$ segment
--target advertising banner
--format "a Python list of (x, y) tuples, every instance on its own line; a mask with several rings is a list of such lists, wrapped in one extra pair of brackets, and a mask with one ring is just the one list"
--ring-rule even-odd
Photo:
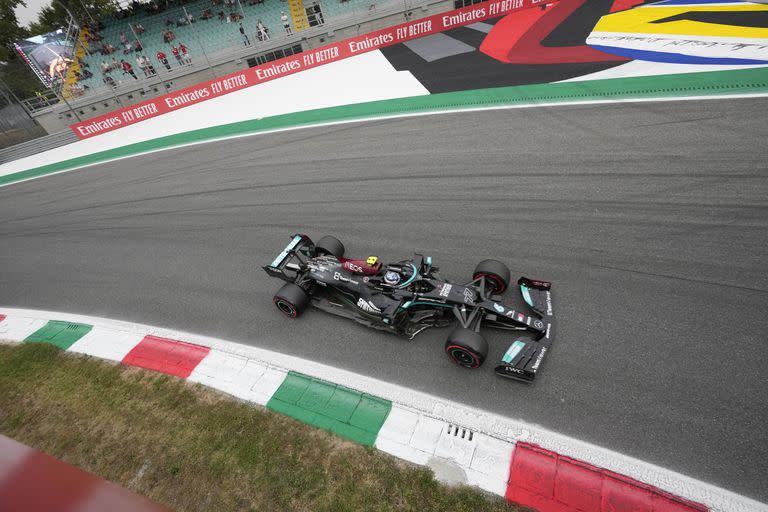
[(248, 87), (346, 58), (443, 31), (507, 14), (516, 11), (554, 3), (558, 0), (494, 0), (391, 27), (334, 43), (251, 68), (233, 73), (121, 109), (69, 126), (80, 139), (85, 139)]

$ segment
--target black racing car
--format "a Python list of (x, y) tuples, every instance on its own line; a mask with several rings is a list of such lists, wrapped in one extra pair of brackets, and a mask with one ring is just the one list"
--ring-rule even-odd
[(345, 248), (338, 239), (327, 235), (314, 244), (307, 235), (297, 234), (271, 264), (263, 267), (266, 272), (287, 282), (274, 296), (273, 302), (282, 313), (291, 318), (297, 317), (310, 305), (337, 315), (347, 317), (373, 328), (385, 330), (410, 339), (426, 328), (446, 326), (456, 320), (460, 325), (450, 333), (445, 343), (445, 352), (458, 365), (474, 369), (482, 365), (488, 353), (488, 344), (480, 334), (481, 326), (516, 331), (526, 331), (532, 335), (532, 340), (514, 340), (494, 371), (501, 376), (526, 381), (533, 380), (553, 339), (553, 317), (551, 283), (522, 277), (518, 282), (522, 296), (531, 311), (523, 312), (502, 303), (500, 295), (509, 287), (510, 271), (503, 263), (490, 259), (479, 262), (469, 283), (459, 284), (441, 279), (431, 257), (417, 254), (411, 259), (385, 265), (374, 256), (363, 259), (344, 259)]

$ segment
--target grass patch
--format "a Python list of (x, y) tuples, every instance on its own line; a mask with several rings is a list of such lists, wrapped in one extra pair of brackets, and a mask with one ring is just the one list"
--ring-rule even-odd
[(62, 352), (49, 344), (0, 345), (0, 432), (15, 439), (180, 511), (215, 510), (304, 511), (480, 511), (521, 510), (498, 497), (489, 496), (469, 487), (450, 488), (434, 481), (430, 470), (414, 466), (259, 407), (240, 402), (199, 385), (194, 385), (173, 377)]

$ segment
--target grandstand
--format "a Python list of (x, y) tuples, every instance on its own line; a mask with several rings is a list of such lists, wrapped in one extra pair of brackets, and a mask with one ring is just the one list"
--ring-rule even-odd
[[(100, 28), (84, 26), (79, 37), (79, 46), (86, 48), (86, 52), (78, 51), (78, 65), (73, 70), (90, 69), (91, 76), (77, 80), (67, 76), (67, 84), (77, 83), (74, 89), (67, 90), (67, 97), (106, 87), (102, 76), (109, 75), (116, 86), (135, 79), (118, 68), (102, 74), (102, 62), (111, 65), (124, 59), (133, 67), (137, 78), (142, 79), (144, 75), (137, 62), (138, 55), (146, 57), (157, 73), (167, 72), (165, 66), (156, 59), (157, 51), (165, 52), (172, 69), (181, 66), (172, 54), (172, 48), (182, 43), (188, 48), (192, 59), (214, 58), (235, 48), (247, 46), (255, 48), (265, 43), (289, 37), (280, 18), (283, 12), (288, 16), (293, 35), (299, 35), (302, 30), (322, 25), (329, 21), (375, 9), (375, 0), (317, 0), (304, 3), (300, 0), (208, 0), (184, 1), (170, 1), (162, 7), (155, 3), (141, 4), (136, 3), (107, 19), (101, 20)], [(105, 55), (100, 51), (107, 43), (115, 48), (114, 52)], [(121, 40), (122, 33), (128, 41), (132, 49), (127, 52)], [(137, 38), (142, 48), (141, 52), (135, 50)], [(241, 22), (248, 42), (239, 31)], [(172, 39), (164, 37), (167, 31), (171, 31)], [(93, 36), (102, 38), (94, 42)], [(143, 27), (143, 31), (134, 28)]]
[[(153, 2), (142, 3), (117, 0), (122, 7), (119, 12), (98, 20), (78, 19), (80, 29), (76, 37), (75, 58), (60, 86), (21, 101), (32, 118), (50, 134), (68, 131), (71, 123), (96, 116), (221, 76), (338, 41), (484, 0), (169, 0), (161, 7)], [(172, 47), (181, 43), (188, 48), (191, 64), (182, 65), (172, 55)], [(102, 62), (113, 64), (125, 59), (131, 66), (136, 79), (117, 66), (106, 73), (102, 72)], [(140, 55), (149, 61), (155, 73), (146, 76), (137, 60)], [(157, 60), (158, 49), (166, 54), (170, 70)], [(259, 38), (257, 27), (260, 20), (269, 38)], [(124, 53), (121, 32), (132, 46), (130, 52)], [(99, 52), (106, 43), (116, 50), (106, 56)], [(282, 11), (286, 14), (291, 34), (283, 28)], [(163, 34), (167, 29), (173, 32), (173, 40), (166, 42)], [(141, 42), (142, 51), (133, 51), (136, 38)], [(183, 23), (187, 14), (195, 19), (194, 23)], [(239, 31), (240, 22), (248, 39), (247, 43)], [(205, 9), (210, 11), (210, 18), (202, 16)], [(114, 82), (105, 85), (104, 76)]]

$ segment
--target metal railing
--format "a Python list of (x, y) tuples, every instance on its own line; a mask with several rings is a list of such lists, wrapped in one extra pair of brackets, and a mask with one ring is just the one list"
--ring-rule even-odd
[(75, 142), (79, 139), (71, 130), (66, 130), (61, 132), (44, 136), (5, 148), (0, 149), (0, 164), (16, 160)]

